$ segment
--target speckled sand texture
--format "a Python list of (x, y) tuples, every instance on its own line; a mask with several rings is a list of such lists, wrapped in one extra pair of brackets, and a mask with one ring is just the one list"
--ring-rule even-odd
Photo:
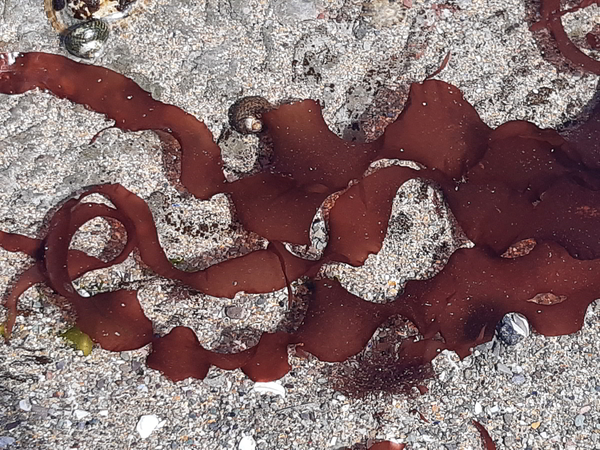
[[(243, 374), (212, 369), (206, 381), (188, 380), (175, 384), (143, 364), (149, 349), (115, 354), (97, 348), (87, 357), (67, 346), (58, 335), (70, 325), (53, 303), (53, 293), (42, 286), (30, 289), (20, 301), (28, 317), (19, 317), (11, 345), (0, 345), (0, 449), (254, 449), (338, 449), (346, 446), (359, 450), (378, 439), (397, 439), (411, 449), (483, 449), (472, 418), (484, 424), (500, 449), (600, 449), (600, 304), (590, 306), (583, 331), (571, 336), (547, 338), (535, 334), (514, 347), (484, 345), (463, 361), (446, 352), (434, 361), (437, 378), (427, 383), (430, 392), (417, 398), (375, 396), (356, 401), (332, 390), (327, 374), (330, 364), (291, 357), (294, 369), (280, 381), (286, 396), (258, 392)], [(344, 137), (354, 134), (352, 124), (361, 121), (366, 135), (372, 136), (399, 112), (410, 84), (435, 71), (449, 50), (452, 58), (438, 78), (458, 86), (490, 127), (515, 119), (527, 119), (542, 127), (555, 127), (577, 118), (598, 91), (599, 77), (560, 70), (544, 59), (525, 19), (535, 12), (535, 5), (519, 0), (457, 0), (446, 3), (414, 0), (408, 9), (401, 1), (317, 0), (142, 0), (130, 18), (114, 23), (105, 53), (94, 62), (129, 76), (160, 101), (173, 104), (204, 120), (223, 149), (227, 170), (233, 175), (251, 169), (258, 141), (229, 134), (227, 108), (242, 95), (260, 95), (275, 103), (290, 98), (318, 98), (330, 128)], [(152, 132), (126, 133), (111, 128), (91, 143), (92, 136), (112, 124), (99, 115), (40, 91), (17, 96), (0, 96), (0, 228), (36, 237), (48, 211), (81, 187), (102, 182), (118, 182), (150, 203), (162, 242), (172, 260), (196, 267), (209, 265), (256, 242), (232, 223), (229, 205), (222, 195), (205, 202), (181, 196), (165, 177), (160, 142)], [(193, 327), (205, 347), (236, 350), (252, 345), (262, 330), (273, 331), (288, 317), (286, 290), (269, 295), (239, 295), (233, 300), (204, 297), (151, 275), (131, 258), (117, 268), (89, 274), (78, 282), (79, 290), (93, 293), (121, 286), (139, 287), (142, 306), (161, 334), (180, 324)], [(350, 289), (376, 302), (394, 295), (406, 279), (431, 273), (431, 253), (442, 239), (452, 246), (465, 244), (460, 235), (413, 197), (418, 185), (408, 186), (397, 203), (383, 254), (371, 257), (367, 269), (334, 269)], [(38, 0), (0, 0), (0, 51), (41, 51), (66, 55)], [(600, 8), (595, 5), (565, 19), (566, 29), (576, 40), (600, 23)], [(92, 253), (104, 247), (107, 226), (100, 220), (88, 223), (73, 245)], [(0, 250), (0, 292), (28, 265), (28, 258)], [(143, 415), (143, 423), (157, 426), (144, 440), (136, 428)]]

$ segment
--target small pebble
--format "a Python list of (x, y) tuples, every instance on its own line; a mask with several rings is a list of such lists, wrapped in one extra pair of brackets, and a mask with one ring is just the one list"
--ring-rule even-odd
[(227, 317), (231, 318), (232, 319), (242, 319), (244, 316), (244, 310), (242, 307), (238, 306), (231, 306), (227, 307), (225, 312), (226, 312)]
[(591, 406), (589, 405), (585, 405), (587, 406), (583, 406), (579, 411), (579, 414), (585, 414), (591, 410)]
[(579, 428), (582, 427), (583, 427), (585, 420), (585, 416), (581, 414), (578, 414), (575, 418), (575, 426)]
[(513, 374), (512, 370), (507, 366), (505, 364), (499, 363), (496, 366), (497, 371), (506, 374), (511, 375)]
[(513, 384), (518, 385), (524, 384), (526, 380), (524, 375), (520, 374), (516, 374), (512, 377), (511, 381)]
[(43, 418), (44, 418), (48, 416), (50, 411), (49, 408), (43, 407), (36, 405), (32, 405), (32, 413), (35, 413), (38, 417)]
[(15, 438), (7, 436), (0, 436), (0, 449), (4, 449), (11, 445), (15, 443)]
[(477, 415), (481, 414), (481, 413), (483, 410), (482, 406), (480, 402), (476, 402), (474, 408), (474, 413)]
[(155, 415), (145, 415), (141, 416), (136, 427), (136, 430), (142, 439), (148, 438), (157, 427), (159, 423), (159, 418)]
[(256, 446), (256, 442), (252, 436), (244, 436), (241, 440), (238, 446), (238, 450), (255, 450)]
[(27, 412), (31, 411), (32, 407), (32, 406), (29, 400), (28, 399), (24, 399), (20, 401), (19, 404), (20, 409)]
[(78, 409), (73, 412), (74, 417), (78, 420), (81, 420), (86, 417), (90, 415), (91, 414), (87, 411)]
[(18, 427), (21, 422), (20, 420), (18, 421), (16, 421), (8, 423), (4, 426), (4, 430), (8, 431), (17, 427)]

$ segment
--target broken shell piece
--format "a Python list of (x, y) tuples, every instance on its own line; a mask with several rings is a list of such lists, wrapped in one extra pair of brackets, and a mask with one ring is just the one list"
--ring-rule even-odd
[(141, 416), (136, 426), (136, 430), (142, 439), (148, 438), (151, 434), (159, 425), (159, 419), (156, 415), (152, 414), (153, 415), (145, 415)]
[(254, 385), (253, 390), (260, 393), (270, 393), (282, 396), (282, 398), (285, 398), (286, 391), (284, 387), (280, 384), (276, 382), (256, 382)]
[(241, 440), (238, 446), (238, 450), (255, 450), (256, 446), (256, 442), (252, 436), (244, 436)]
[(507, 313), (498, 324), (496, 328), (497, 338), (507, 345), (511, 346), (516, 344), (530, 335), (530, 328), (526, 317), (518, 313)]

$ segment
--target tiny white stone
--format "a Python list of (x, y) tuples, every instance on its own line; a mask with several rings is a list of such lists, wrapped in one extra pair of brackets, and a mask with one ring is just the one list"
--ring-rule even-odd
[(26, 411), (26, 412), (31, 411), (32, 407), (32, 406), (29, 400), (28, 399), (24, 399), (19, 402), (19, 406), (21, 410)]
[(266, 383), (261, 381), (257, 381), (254, 385), (254, 390), (260, 393), (269, 392), (272, 394), (279, 395), (283, 398), (285, 398), (285, 388), (280, 384), (274, 381), (270, 381)]
[(480, 414), (483, 410), (482, 405), (478, 402), (476, 402), (474, 408), (474, 412), (476, 415)]
[(256, 446), (256, 443), (252, 436), (244, 436), (241, 440), (238, 446), (238, 450), (255, 450)]
[(106, 417), (108, 416), (108, 410), (102, 410), (97, 413), (101, 416)]
[(91, 414), (87, 411), (78, 409), (73, 412), (74, 417), (78, 420), (80, 420), (90, 415)]
[(286, 391), (284, 387), (280, 384), (276, 382), (256, 382), (253, 388), (256, 392), (263, 393), (267, 392), (270, 393), (282, 396), (282, 398), (285, 398)]
[(152, 432), (156, 429), (159, 423), (159, 418), (155, 415), (145, 415), (141, 416), (136, 427), (136, 430), (143, 440), (150, 436)]

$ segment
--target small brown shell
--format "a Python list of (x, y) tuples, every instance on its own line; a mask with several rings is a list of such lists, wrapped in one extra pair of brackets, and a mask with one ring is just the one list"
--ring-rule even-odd
[(242, 134), (256, 134), (264, 130), (264, 125), (262, 121), (262, 114), (269, 111), (275, 107), (269, 101), (262, 97), (258, 96), (248, 96), (238, 100), (229, 108), (229, 121), (231, 126), (237, 131)]

